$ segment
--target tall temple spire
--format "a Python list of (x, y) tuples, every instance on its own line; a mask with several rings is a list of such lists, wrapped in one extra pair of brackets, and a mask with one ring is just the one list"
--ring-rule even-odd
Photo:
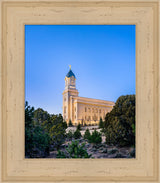
[(67, 77), (69, 78), (73, 76), (75, 78), (76, 78), (74, 73), (73, 73), (71, 69), (71, 65), (69, 65), (70, 69), (66, 76)]

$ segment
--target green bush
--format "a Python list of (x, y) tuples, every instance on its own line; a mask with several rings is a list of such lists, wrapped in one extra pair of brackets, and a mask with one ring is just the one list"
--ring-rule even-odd
[(68, 126), (71, 127), (73, 126), (72, 121), (70, 119), (69, 122)]
[(82, 145), (79, 145), (78, 141), (74, 141), (70, 144), (68, 144), (68, 148), (66, 149), (66, 153), (59, 151), (57, 155), (57, 158), (89, 158), (93, 155), (87, 153), (87, 149), (86, 151), (84, 142)]
[(56, 157), (57, 158), (66, 158), (66, 156), (64, 152), (59, 150), (58, 149), (58, 153)]
[(66, 132), (66, 137), (70, 140), (72, 140), (73, 136), (73, 134), (71, 130), (69, 130), (67, 134)]
[(103, 128), (104, 127), (104, 123), (101, 117), (99, 123), (99, 128)]
[(89, 139), (91, 135), (89, 129), (87, 128), (84, 134), (84, 139)]
[(78, 139), (82, 136), (80, 130), (77, 129), (74, 133), (73, 137), (76, 139)]
[(77, 129), (78, 130), (80, 131), (81, 129), (81, 124), (79, 123), (78, 122)]
[(90, 136), (88, 140), (89, 140), (89, 144), (90, 143), (98, 144), (102, 142), (101, 132), (100, 134), (98, 131), (94, 130)]

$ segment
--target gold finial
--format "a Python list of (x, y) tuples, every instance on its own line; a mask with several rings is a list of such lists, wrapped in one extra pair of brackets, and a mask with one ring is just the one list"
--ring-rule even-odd
[(71, 69), (71, 65), (69, 65), (70, 71)]

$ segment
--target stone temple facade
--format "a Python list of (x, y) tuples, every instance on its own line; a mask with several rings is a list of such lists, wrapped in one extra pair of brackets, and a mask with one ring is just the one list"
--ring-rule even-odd
[(100, 118), (102, 118), (104, 120), (106, 113), (110, 112), (112, 109), (115, 103), (114, 102), (96, 99), (87, 98), (78, 96), (79, 94), (78, 90), (76, 88), (76, 79), (75, 75), (70, 68), (70, 69), (65, 78), (65, 89), (63, 93), (63, 117), (66, 122), (69, 123), (69, 120), (71, 120), (73, 125), (78, 125), (79, 123), (83, 125), (97, 125), (99, 122)]

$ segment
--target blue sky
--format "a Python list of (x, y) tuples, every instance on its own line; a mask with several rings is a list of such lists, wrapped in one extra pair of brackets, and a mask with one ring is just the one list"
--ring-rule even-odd
[(52, 114), (62, 113), (62, 94), (65, 84), (64, 80), (65, 76), (69, 70), (69, 65), (71, 65), (73, 71), (76, 76), (76, 86), (79, 92), (79, 96), (92, 98), (112, 101), (116, 102), (116, 101), (120, 95), (135, 94), (135, 25), (26, 25), (25, 28), (25, 99), (30, 103), (28, 104), (36, 108), (40, 107)]

